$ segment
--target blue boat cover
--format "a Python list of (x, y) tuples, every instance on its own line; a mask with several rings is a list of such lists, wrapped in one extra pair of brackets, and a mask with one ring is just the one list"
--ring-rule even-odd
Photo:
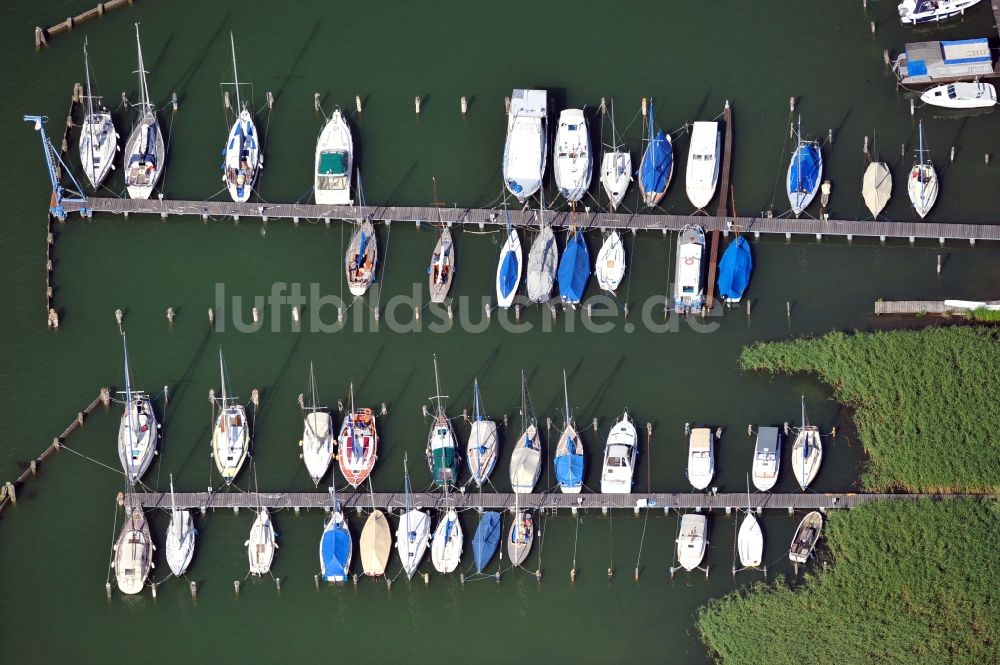
[(364, 258), (368, 240), (368, 236), (362, 231), (359, 245), (358, 256)]
[(642, 161), (639, 175), (643, 191), (648, 192), (663, 192), (666, 187), (668, 178), (671, 172), (673, 159), (672, 144), (668, 141), (664, 132), (660, 130), (647, 146), (645, 155)]
[(789, 194), (814, 192), (819, 185), (819, 174), (820, 154), (818, 146), (811, 143), (800, 143), (793, 156), (788, 174), (787, 190)]
[(505, 253), (502, 265), (500, 271), (500, 285), (501, 293), (505, 298), (517, 287), (519, 269), (517, 253), (509, 249), (505, 249)]
[(562, 486), (574, 487), (582, 485), (583, 481), (584, 467), (584, 459), (583, 455), (573, 453), (569, 453), (565, 455), (557, 456), (554, 461), (555, 470), (558, 483)]
[(576, 304), (580, 302), (585, 291), (590, 272), (590, 264), (588, 248), (581, 232), (577, 230), (568, 242), (559, 264), (557, 278), (561, 299), (565, 302)]
[(321, 557), (322, 573), (325, 580), (330, 581), (344, 581), (348, 573), (346, 566), (351, 553), (351, 537), (344, 524), (340, 522), (323, 532), (321, 543)]
[(486, 566), (495, 554), (501, 537), (500, 514), (492, 511), (485, 511), (482, 515), (473, 539), (473, 549), (477, 572), (482, 573)]
[(729, 244), (724, 253), (719, 265), (718, 288), (721, 297), (728, 300), (738, 300), (742, 298), (744, 292), (748, 285), (753, 265), (749, 244), (743, 236), (738, 236), (734, 242)]

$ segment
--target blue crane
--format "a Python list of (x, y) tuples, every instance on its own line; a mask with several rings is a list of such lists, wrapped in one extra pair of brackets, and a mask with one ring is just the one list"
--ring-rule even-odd
[[(83, 189), (73, 175), (71, 170), (55, 149), (45, 131), (44, 124), (48, 120), (46, 116), (24, 115), (24, 121), (34, 123), (34, 129), (40, 133), (43, 150), (45, 157), (52, 189), (52, 196), (49, 210), (51, 214), (61, 220), (65, 220), (66, 212), (62, 202), (80, 203), (84, 205), (80, 209), (80, 214), (85, 217), (91, 216), (91, 212), (86, 206), (87, 201), (86, 196), (82, 194)], [(60, 174), (64, 170), (76, 188), (76, 191), (64, 189), (60, 181)], [(61, 171), (57, 172), (56, 160), (62, 167)]]

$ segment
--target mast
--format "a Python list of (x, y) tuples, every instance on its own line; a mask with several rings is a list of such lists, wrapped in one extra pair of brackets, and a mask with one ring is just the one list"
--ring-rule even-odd
[[(798, 117), (798, 125), (796, 135), (796, 149), (795, 153), (797, 165), (797, 183), (796, 181), (797, 193), (802, 193), (802, 177), (801, 162), (802, 158), (801, 121), (801, 114)], [(801, 202), (801, 195), (799, 198)]]
[(522, 426), (523, 430), (527, 430), (528, 424), (527, 397), (527, 392), (526, 381), (523, 368), (521, 371), (522, 395), (522, 404), (521, 408), (522, 420)]
[(311, 405), (309, 410), (314, 412), (317, 408), (317, 389), (315, 381), (313, 363), (310, 361), (310, 401)]
[(920, 200), (921, 206), (925, 206), (925, 197), (924, 193), (925, 183), (925, 167), (924, 156), (922, 118), (919, 122), (919, 152), (918, 150), (919, 163), (918, 176), (920, 184)]
[(219, 349), (220, 373), (220, 378), (222, 398), (222, 407), (225, 408), (227, 399), (224, 363), (221, 347)]
[(173, 481), (171, 472), (170, 477), (171, 509), (171, 525), (175, 527), (177, 537), (179, 538), (181, 534), (181, 526), (180, 521), (178, 518), (178, 513), (176, 506)]
[(565, 400), (564, 405), (564, 409), (565, 423), (567, 428), (571, 426), (571, 417), (569, 409), (567, 380), (566, 375), (565, 369), (563, 372), (564, 386), (564, 396)]
[(85, 156), (81, 154), (81, 160), (86, 156), (91, 172), (91, 177), (92, 183), (96, 180), (97, 170), (94, 164), (93, 156), (95, 149), (95, 144), (96, 138), (94, 126), (94, 110), (89, 67), (88, 41), (85, 36), (84, 49), (87, 110), (86, 121), (90, 135), (90, 154)]
[(235, 52), (235, 47), (233, 33), (230, 33), (231, 43), (231, 47), (234, 77), (234, 83), (236, 98), (236, 108), (238, 109), (237, 114), (243, 109), (240, 97), (238, 77)]
[(654, 175), (656, 170), (656, 152), (653, 148), (654, 137), (653, 133), (654, 121), (654, 112), (653, 99), (650, 97), (649, 120), (649, 148)]
[[(406, 522), (407, 540), (408, 544), (412, 542), (413, 533), (410, 529), (410, 501), (409, 490), (408, 467), (408, 458), (406, 453), (404, 450), (404, 496), (405, 514), (404, 518)], [(409, 560), (404, 563), (404, 567), (409, 564)], [(407, 553), (409, 556), (409, 550), (407, 547)], [(408, 571), (408, 577), (411, 576)]]
[(478, 382), (478, 378), (476, 378), (474, 382), (474, 418), (476, 422), (482, 421), (481, 411), (480, 396)]
[(437, 402), (437, 413), (438, 417), (442, 417), (445, 415), (441, 399), (442, 398), (439, 381), (438, 369), (436, 361), (436, 354), (434, 354), (433, 359), (435, 378), (436, 393), (435, 398)]
[(140, 83), (140, 105), (143, 115), (150, 112), (151, 108), (150, 104), (143, 59), (139, 34), (139, 23), (135, 22), (138, 62), (138, 71)]
[(127, 343), (125, 335), (123, 334), (124, 368), (126, 400), (127, 409), (131, 407), (132, 399), (131, 382), (129, 364), (127, 349)]

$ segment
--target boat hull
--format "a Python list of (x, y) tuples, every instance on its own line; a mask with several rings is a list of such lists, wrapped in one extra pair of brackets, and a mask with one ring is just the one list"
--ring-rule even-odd
[(135, 507), (131, 511), (114, 546), (114, 567), (117, 586), (122, 593), (130, 595), (141, 593), (152, 566), (152, 554), (155, 547), (152, 542), (149, 525), (141, 508)]
[(318, 138), (314, 158), (314, 190), (316, 203), (320, 205), (353, 205), (350, 191), (353, 168), (353, 141), (350, 128), (340, 110), (336, 109), (324, 126)]
[(708, 544), (707, 535), (708, 521), (706, 515), (692, 514), (684, 514), (681, 519), (677, 541), (677, 549), (678, 561), (685, 570), (690, 571), (700, 566)]
[(920, 98), (922, 102), (942, 108), (964, 109), (988, 108), (997, 104), (996, 88), (991, 84), (980, 82), (959, 82), (955, 83), (935, 86), (922, 93)]
[(554, 286), (558, 263), (558, 249), (552, 228), (548, 226), (542, 226), (533, 241), (529, 252), (526, 270), (526, 294), (529, 301), (536, 303), (546, 302), (550, 297)]
[(638, 448), (638, 441), (635, 426), (630, 417), (626, 413), (611, 427), (606, 444), (601, 476), (601, 494), (625, 494), (631, 492)]
[(502, 249), (498, 266), (496, 280), (496, 294), (499, 308), (510, 308), (517, 293), (522, 271), (522, 252), (520, 240), (516, 230), (512, 228)]
[(703, 229), (697, 225), (686, 225), (679, 234), (676, 252), (676, 266), (674, 290), (674, 312), (683, 313), (700, 312), (705, 302), (704, 291), (704, 273), (703, 269), (705, 238)]
[(96, 190), (102, 183), (113, 166), (113, 161), (117, 148), (118, 135), (110, 113), (102, 110), (86, 117), (82, 126), (79, 141), (79, 151), (80, 159), (83, 169), (92, 188)]
[[(124, 154), (124, 168), (126, 188), (131, 199), (148, 199), (161, 176), (165, 157), (165, 146), (155, 112), (146, 112), (135, 126), (126, 142)], [(150, 137), (153, 142), (149, 145)]]
[(229, 405), (221, 410), (217, 418), (212, 441), (213, 457), (218, 471), (227, 485), (231, 484), (239, 473), (248, 454), (249, 446), (249, 427), (244, 407), (240, 405)]
[(888, 166), (882, 162), (872, 162), (866, 169), (863, 177), (862, 188), (862, 196), (867, 208), (876, 217), (884, 210), (891, 196), (892, 188), (892, 177)]
[(939, 190), (938, 179), (936, 171), (932, 164), (926, 163), (922, 165), (918, 164), (912, 168), (908, 177), (908, 195), (915, 211), (923, 220), (935, 204)]
[(413, 509), (401, 516), (396, 533), (396, 547), (405, 573), (408, 579), (411, 579), (425, 554), (430, 536), (430, 517), (427, 513)]
[(822, 444), (818, 430), (813, 426), (808, 426), (799, 431), (792, 448), (791, 463), (792, 469), (796, 479), (802, 489), (806, 489), (816, 478), (822, 462)]
[(436, 571), (445, 574), (452, 573), (459, 566), (464, 542), (464, 537), (457, 513), (454, 509), (449, 509), (442, 517), (435, 532), (431, 548), (432, 563)]
[(338, 464), (342, 474), (351, 486), (355, 489), (368, 478), (377, 460), (378, 448), (378, 439), (373, 410), (364, 408), (345, 416), (338, 439)]
[(823, 521), (821, 513), (813, 511), (805, 516), (797, 528), (792, 541), (789, 552), (789, 560), (797, 564), (806, 562), (811, 554), (822, 532)]
[(762, 564), (763, 547), (764, 543), (762, 530), (758, 521), (752, 513), (747, 513), (740, 527), (738, 534), (737, 545), (740, 560), (742, 567), (758, 567)]
[(789, 164), (786, 181), (786, 189), (793, 214), (797, 217), (810, 205), (819, 189), (822, 181), (823, 166), (822, 151), (816, 143), (812, 142), (801, 141), (793, 154)]
[(302, 446), (303, 461), (312, 480), (317, 486), (329, 468), (334, 451), (333, 421), (329, 412), (317, 410), (307, 414), (304, 419)]
[(466, 460), (471, 475), (476, 484), (481, 487), (488, 479), (495, 467), (498, 454), (498, 445), (497, 424), (490, 420), (485, 419), (472, 422), (467, 448)]
[(905, 0), (897, 6), (901, 24), (913, 26), (940, 22), (954, 17), (963, 15), (965, 11), (977, 4), (981, 0), (942, 0), (932, 3), (925, 3), (920, 0)]
[(348, 287), (351, 294), (355, 296), (363, 296), (367, 291), (375, 279), (378, 257), (378, 245), (373, 224), (366, 218), (360, 224), (354, 233), (345, 256), (345, 270)]
[(721, 136), (718, 122), (708, 122), (701, 121), (693, 123), (686, 173), (686, 193), (690, 201), (697, 211), (704, 208), (711, 203), (717, 188), (720, 168)]
[(624, 245), (617, 231), (612, 231), (604, 241), (595, 261), (595, 272), (600, 288), (613, 294), (620, 285), (626, 269), (626, 262)]
[(175, 576), (180, 577), (186, 572), (192, 560), (195, 546), (196, 533), (191, 513), (186, 510), (177, 510), (172, 516), (167, 530), (166, 547), (166, 557), (168, 565)]
[(363, 572), (370, 577), (377, 577), (385, 574), (392, 547), (392, 535), (388, 520), (382, 510), (374, 510), (367, 518), (361, 534), (359, 547)]
[(588, 191), (592, 175), (592, 156), (587, 122), (581, 109), (566, 109), (561, 112), (554, 147), (554, 159), (553, 168), (556, 185), (562, 195), (568, 202), (573, 203), (580, 201)]
[(507, 537), (507, 552), (512, 566), (521, 566), (530, 552), (532, 547), (535, 529), (530, 511), (521, 511), (513, 521)]
[(451, 233), (446, 227), (442, 232), (435, 246), (428, 272), (428, 280), (431, 303), (444, 303), (451, 287), (455, 271), (455, 251)]
[(535, 426), (531, 425), (521, 436), (512, 452), (510, 467), (510, 477), (512, 489), (515, 493), (531, 493), (537, 483), (541, 470), (541, 442)]
[(126, 404), (126, 409), (121, 418), (118, 437), (118, 451), (121, 464), (130, 485), (137, 483), (147, 471), (157, 453), (158, 426), (152, 406), (148, 398), (143, 395), (134, 398), (131, 404)]
[(352, 557), (353, 543), (350, 532), (341, 511), (334, 511), (326, 525), (320, 541), (319, 551), (322, 579), (329, 582), (342, 583), (347, 581), (350, 576), (350, 566)]
[(266, 509), (260, 509), (251, 528), (250, 535), (245, 544), (247, 548), (250, 573), (257, 576), (261, 576), (269, 573), (278, 546), (272, 521)]
[(601, 176), (601, 183), (609, 199), (609, 207), (613, 212), (620, 205), (632, 180), (632, 161), (629, 151), (606, 151), (602, 157)]
[(223, 167), (223, 180), (233, 201), (244, 202), (248, 201), (253, 191), (263, 161), (256, 126), (248, 110), (243, 109), (231, 127), (224, 152), (225, 160)]

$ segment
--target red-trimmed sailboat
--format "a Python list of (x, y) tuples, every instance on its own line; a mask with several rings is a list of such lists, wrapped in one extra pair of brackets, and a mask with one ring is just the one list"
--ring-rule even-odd
[(369, 408), (354, 409), (353, 384), (350, 386), (350, 411), (345, 416), (338, 440), (339, 449), (338, 458), (340, 469), (345, 478), (352, 487), (356, 488), (367, 479), (376, 462), (378, 438), (373, 410)]

